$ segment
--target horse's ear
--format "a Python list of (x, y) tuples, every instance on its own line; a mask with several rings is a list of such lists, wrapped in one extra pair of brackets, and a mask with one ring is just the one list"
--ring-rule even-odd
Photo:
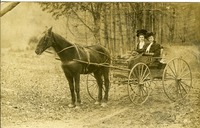
[(50, 27), (48, 30), (48, 32), (52, 32), (52, 28), (54, 27)]
[(51, 35), (52, 31), (52, 27), (51, 26), (48, 30), (48, 34)]

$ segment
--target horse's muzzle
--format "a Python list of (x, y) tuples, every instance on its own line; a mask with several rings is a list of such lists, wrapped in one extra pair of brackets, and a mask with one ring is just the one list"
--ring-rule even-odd
[(36, 49), (35, 52), (37, 55), (41, 55), (42, 52), (40, 51), (42, 50)]

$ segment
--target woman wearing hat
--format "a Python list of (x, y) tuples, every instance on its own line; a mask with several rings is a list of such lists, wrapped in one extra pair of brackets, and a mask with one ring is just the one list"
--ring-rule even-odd
[(136, 50), (139, 54), (145, 52), (147, 45), (145, 38), (146, 36), (147, 30), (143, 29), (139, 29), (141, 30), (137, 30), (137, 36), (139, 41), (137, 45)]
[(128, 67), (131, 68), (133, 64), (137, 61), (137, 57), (138, 59), (145, 51), (148, 45), (147, 41), (145, 39), (147, 31), (148, 30), (142, 29), (138, 30), (137, 31), (137, 35), (136, 35), (138, 39), (138, 43), (136, 47), (136, 51), (135, 49), (131, 54), (133, 55), (127, 60), (128, 64)]
[(152, 32), (148, 32), (146, 35), (146, 37), (149, 42), (148, 46), (147, 46), (145, 51), (145, 55), (151, 55), (155, 57), (159, 57), (160, 55), (160, 48), (161, 48), (159, 44), (158, 45), (154, 39), (155, 33)]
[(141, 62), (147, 64), (151, 63), (152, 61), (152, 56), (155, 57), (159, 57), (160, 55), (160, 45), (155, 42), (157, 41), (154, 41), (154, 35), (156, 35), (152, 32), (147, 32), (145, 36), (149, 42), (150, 43), (145, 44), (141, 52), (143, 54), (140, 54), (140, 55), (136, 57), (131, 59), (128, 64), (128, 68), (132, 68), (136, 63)]

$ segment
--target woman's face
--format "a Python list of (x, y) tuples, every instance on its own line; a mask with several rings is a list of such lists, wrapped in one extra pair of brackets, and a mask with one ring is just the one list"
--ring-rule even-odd
[(140, 35), (139, 38), (139, 42), (143, 42), (145, 38), (144, 39), (144, 35)]
[(155, 37), (152, 36), (148, 37), (148, 40), (151, 42), (155, 41), (154, 40), (154, 38)]

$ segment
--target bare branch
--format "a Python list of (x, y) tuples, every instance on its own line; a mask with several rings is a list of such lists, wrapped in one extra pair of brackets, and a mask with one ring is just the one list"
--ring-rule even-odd
[(72, 9), (73, 12), (82, 23), (92, 32), (94, 31), (82, 20), (76, 12)]
[(10, 5), (9, 5), (4, 9), (1, 11), (0, 17), (1, 17), (6, 14), (6, 13), (10, 11), (17, 6), (20, 2), (11, 2)]

